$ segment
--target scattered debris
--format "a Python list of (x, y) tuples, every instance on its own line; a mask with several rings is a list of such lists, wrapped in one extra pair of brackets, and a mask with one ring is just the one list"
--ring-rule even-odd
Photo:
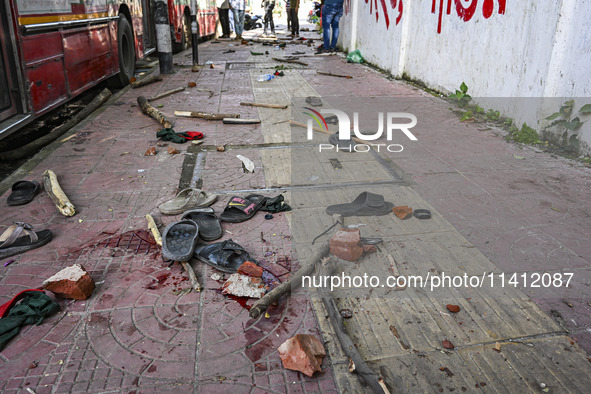
[(42, 286), (47, 290), (52, 291), (57, 297), (79, 300), (84, 300), (89, 298), (93, 291), (95, 286), (94, 280), (90, 276), (83, 266), (79, 264), (75, 264), (60, 271), (43, 282)]
[(288, 108), (288, 105), (268, 104), (264, 103), (246, 102), (241, 102), (240, 105), (245, 106), (261, 107), (268, 108), (284, 109)]
[(446, 307), (450, 312), (454, 313), (458, 313), (460, 311), (460, 307), (457, 305), (451, 304), (447, 304)]
[(501, 346), (499, 342), (496, 342), (493, 348), (493, 350), (497, 351), (498, 352), (502, 351), (501, 350)]
[(455, 347), (450, 341), (446, 339), (447, 340), (442, 341), (442, 346), (446, 349), (451, 350), (455, 348)]
[(258, 119), (248, 119), (230, 118), (223, 118), (223, 123), (226, 124), (258, 124), (262, 122)]
[(55, 173), (51, 170), (46, 170), (42, 175), (44, 187), (46, 191), (62, 215), (67, 216), (72, 216), (76, 213), (74, 205), (70, 201), (69, 199), (63, 191), (58, 181)]
[(150, 147), (144, 154), (144, 156), (152, 156), (156, 155), (156, 148), (154, 147)]
[(224, 120), (228, 118), (240, 118), (240, 114), (220, 114), (204, 112), (192, 111), (174, 111), (175, 116), (183, 117), (198, 118), (202, 118), (208, 120)]
[(153, 74), (151, 74), (139, 80), (130, 83), (131, 88), (135, 89), (136, 88), (142, 87), (152, 83), (162, 81), (162, 79), (159, 75)]
[(222, 286), (222, 294), (230, 294), (238, 297), (261, 298), (266, 293), (266, 288), (261, 278), (251, 277), (237, 273), (233, 273)]
[(340, 310), (340, 314), (342, 318), (348, 319), (352, 318), (353, 314), (352, 310), (344, 308)]
[(243, 169), (245, 173), (246, 172), (253, 173), (255, 168), (255, 166), (253, 162), (249, 159), (241, 155), (237, 155), (236, 157), (241, 160)]
[(212, 62), (210, 65), (210, 69), (214, 69), (215, 67), (215, 66)]
[(160, 246), (162, 246), (162, 238), (154, 219), (150, 214), (146, 214), (146, 219), (148, 223), (148, 228), (151, 232), (153, 237), (154, 237), (156, 243)]
[(413, 210), (411, 207), (405, 206), (395, 206), (392, 210), (395, 215), (402, 220), (405, 220), (413, 216)]
[(348, 371), (349, 373), (353, 373), (355, 370), (355, 365), (354, 361), (350, 358), (349, 357)]
[(194, 82), (189, 82), (188, 85), (188, 87), (195, 87), (198, 85)]
[(188, 275), (189, 278), (193, 289), (195, 292), (199, 292), (202, 290), (202, 286), (200, 284), (192, 267), (189, 263), (190, 262), (183, 261), (185, 262), (181, 262), (181, 264)]
[(525, 157), (514, 154), (513, 153), (513, 157), (518, 160), (523, 160), (527, 159)]
[(218, 281), (224, 278), (223, 277), (223, 276), (216, 272), (216, 273), (213, 274), (209, 277), (213, 280)]
[(225, 145), (221, 145), (223, 146), (217, 146), (216, 149), (218, 152), (223, 152), (227, 149), (225, 149)]
[[(185, 90), (185, 88), (183, 87), (178, 87), (180, 88), (173, 89), (165, 92), (159, 95), (154, 96), (148, 99), (149, 102), (151, 102), (168, 96)], [(191, 83), (189, 83), (189, 87), (191, 87)], [(194, 85), (192, 86), (195, 86), (195, 84), (193, 83)]]
[(363, 247), (360, 246), (361, 238), (359, 229), (350, 229), (346, 228), (344, 229), (339, 229), (329, 241), (330, 249), (331, 254), (341, 259), (352, 262), (356, 261), (361, 257), (364, 252)]
[(179, 150), (171, 146), (170, 145), (167, 149), (167, 152), (171, 155), (179, 154), (180, 152)]
[(336, 74), (329, 72), (317, 71), (317, 74), (330, 76), (343, 78), (352, 79), (353, 77), (349, 75)]
[(278, 349), (279, 355), (283, 365), (286, 369), (295, 370), (301, 372), (311, 378), (315, 372), (322, 372), (321, 366), (322, 361), (326, 354), (325, 350), (321, 342), (314, 336), (306, 334), (299, 334), (285, 341)]
[(440, 367), (439, 370), (445, 372), (448, 376), (449, 377), (453, 377), (454, 375), (454, 373), (446, 367)]
[(6, 267), (10, 265), (11, 264), (16, 261), (16, 259), (12, 259), (4, 263), (4, 267)]
[(250, 261), (245, 261), (238, 269), (237, 271), (239, 274), (248, 276), (253, 277), (261, 278), (263, 274), (264, 270), (263, 268)]
[(168, 118), (157, 109), (150, 105), (147, 99), (143, 96), (140, 96), (136, 99), (139, 105), (142, 112), (147, 115), (158, 121), (164, 128), (172, 128), (173, 124)]
[(298, 60), (287, 59), (283, 58), (279, 58), (273, 57), (272, 60), (280, 62), (290, 63), (295, 64), (299, 64), (304, 66), (308, 66), (308, 63), (303, 62)]

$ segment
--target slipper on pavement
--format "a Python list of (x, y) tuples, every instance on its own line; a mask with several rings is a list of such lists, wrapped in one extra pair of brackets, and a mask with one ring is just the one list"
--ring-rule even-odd
[(223, 272), (230, 273), (235, 273), (244, 262), (249, 261), (258, 265), (258, 262), (252, 259), (242, 246), (241, 246), (230, 239), (225, 241), (212, 244), (199, 246), (195, 251), (194, 257), (199, 260)]
[(326, 209), (326, 213), (330, 215), (335, 214), (339, 214), (344, 217), (353, 216), (379, 216), (386, 215), (392, 212), (394, 205), (393, 203), (384, 201), (384, 197), (381, 195), (368, 192), (363, 192), (357, 196), (353, 202), (328, 206)]
[(37, 248), (46, 244), (52, 239), (52, 234), (51, 230), (42, 230), (37, 232), (33, 231), (33, 226), (27, 223), (20, 222), (16, 222), (6, 230), (0, 237), (0, 259), (25, 252)]
[(320, 97), (309, 96), (305, 98), (306, 103), (307, 103), (313, 106), (321, 106), (323, 105), (321, 100)]
[(239, 223), (247, 220), (254, 216), (257, 211), (264, 205), (268, 198), (261, 195), (254, 194), (245, 197), (233, 196), (229, 201), (226, 207), (220, 216), (220, 221), (226, 222)]
[(187, 211), (183, 215), (182, 219), (189, 219), (194, 221), (199, 226), (199, 237), (205, 241), (212, 241), (221, 238), (223, 234), (223, 232), (220, 221), (214, 212), (213, 208), (208, 207), (206, 208), (199, 208)]
[(169, 260), (182, 262), (189, 261), (195, 251), (198, 239), (199, 226), (194, 221), (186, 219), (169, 224), (165, 229), (162, 235), (162, 254), (165, 259)]
[(202, 207), (206, 207), (214, 203), (218, 196), (214, 194), (208, 194), (201, 189), (193, 188), (188, 188), (181, 191), (172, 199), (161, 204), (158, 208), (162, 214), (173, 215), (180, 214), (188, 210)]
[(17, 182), (12, 185), (12, 192), (9, 196), (7, 200), (8, 205), (14, 206), (26, 204), (32, 201), (34, 197), (40, 190), (40, 186), (38, 182), (34, 181), (29, 181), (23, 180)]

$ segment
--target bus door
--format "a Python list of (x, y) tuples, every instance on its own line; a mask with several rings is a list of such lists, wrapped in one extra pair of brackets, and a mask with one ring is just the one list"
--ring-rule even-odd
[(155, 51), (156, 45), (155, 23), (154, 8), (155, 10), (154, 0), (142, 0), (142, 7), (144, 15), (143, 22), (143, 33), (144, 55), (148, 55)]
[[(11, 44), (10, 25), (11, 22), (7, 15), (7, 12), (0, 12), (0, 122), (17, 113), (17, 107), (19, 103), (18, 86), (18, 81), (15, 74), (15, 65), (13, 61), (14, 55)], [(9, 9), (4, 3), (0, 8)]]

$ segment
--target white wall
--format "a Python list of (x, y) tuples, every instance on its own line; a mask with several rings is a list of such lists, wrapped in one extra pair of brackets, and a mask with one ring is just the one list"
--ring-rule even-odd
[[(339, 46), (348, 51), (359, 49), (366, 61), (390, 72), (397, 77), (407, 76), (444, 93), (451, 93), (465, 81), (477, 103), (479, 97), (517, 97), (540, 98), (545, 97), (576, 98), (576, 109), (591, 100), (591, 0), (544, 0), (506, 1), (504, 14), (499, 13), (504, 0), (385, 0), (346, 0), (344, 16), (341, 20)], [(530, 100), (526, 111), (513, 100), (494, 100), (502, 108), (493, 108), (511, 117), (520, 125), (524, 122), (539, 130), (548, 123), (542, 119), (559, 109), (554, 102), (544, 104), (542, 99), (533, 111)], [(591, 122), (587, 122), (578, 131), (582, 154), (591, 154)], [(458, 15), (456, 2), (466, 8), (476, 5), (473, 15), (467, 22)], [(403, 5), (402, 17), (397, 25), (398, 7), (401, 1)], [(383, 5), (389, 15), (389, 27), (385, 22)], [(440, 32), (438, 28), (440, 20), (439, 10), (443, 3)], [(451, 13), (447, 14), (448, 2), (451, 6)], [(581, 118), (591, 120), (591, 114)], [(376, 4), (379, 17), (376, 22)], [(489, 18), (484, 17), (486, 7)]]

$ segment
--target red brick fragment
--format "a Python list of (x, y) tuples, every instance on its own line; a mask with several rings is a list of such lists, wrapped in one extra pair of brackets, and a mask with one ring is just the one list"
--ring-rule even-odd
[(449, 311), (453, 313), (458, 313), (460, 311), (460, 307), (458, 305), (448, 304), (446, 306)]
[(168, 153), (172, 155), (179, 154), (180, 152), (179, 150), (171, 146), (170, 145), (167, 149)]
[(392, 210), (397, 217), (403, 220), (405, 220), (409, 218), (413, 215), (413, 210), (411, 207), (405, 206), (395, 206)]
[(237, 272), (240, 274), (258, 278), (262, 277), (262, 276), (264, 269), (256, 264), (249, 261), (246, 261), (239, 267)]
[(363, 252), (366, 254), (369, 254), (377, 252), (377, 247), (374, 245), (362, 245)]
[(73, 264), (75, 265), (65, 268), (43, 282), (43, 287), (52, 292), (58, 297), (71, 299), (82, 300), (89, 298), (93, 291), (95, 286), (94, 281), (82, 266), (78, 264)]
[(322, 359), (326, 356), (325, 350), (321, 342), (314, 336), (306, 334), (299, 334), (285, 341), (278, 349), (282, 363), (285, 368), (302, 372), (308, 377), (312, 377), (315, 372), (321, 372)]
[(156, 155), (156, 151), (155, 147), (150, 147), (145, 153), (144, 155), (147, 156), (151, 156)]
[(363, 247), (360, 246), (360, 242), (361, 238), (359, 229), (345, 229), (347, 228), (338, 230), (330, 240), (330, 253), (337, 257), (347, 261), (356, 261), (360, 258), (364, 251)]
[(442, 341), (442, 345), (445, 349), (449, 349), (450, 350), (455, 348), (455, 347), (450, 341), (446, 339), (447, 340)]

